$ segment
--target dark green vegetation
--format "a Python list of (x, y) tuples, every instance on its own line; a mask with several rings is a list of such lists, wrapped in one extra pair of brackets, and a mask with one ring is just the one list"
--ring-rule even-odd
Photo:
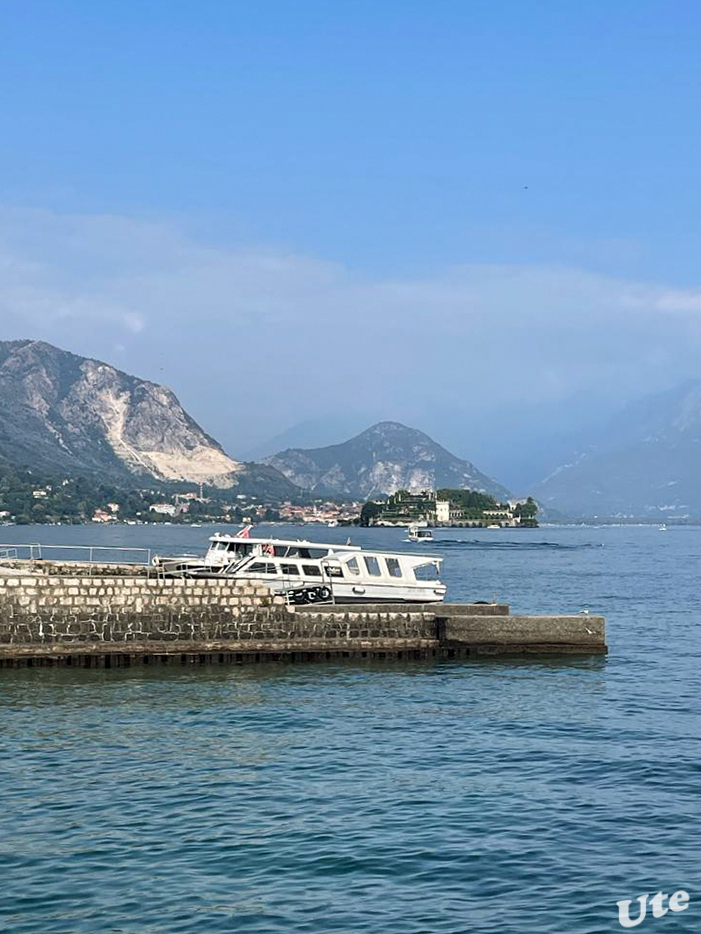
[(453, 506), (460, 509), (471, 518), (481, 519), (485, 510), (497, 509), (498, 503), (494, 497), (474, 490), (450, 489), (444, 489), (436, 490), (435, 499), (449, 502)]
[(527, 527), (537, 527), (537, 522), (536, 518), (538, 511), (538, 507), (533, 498), (529, 496), (524, 503), (518, 503), (514, 510), (514, 516), (520, 520), (519, 525)]
[[(217, 521), (240, 523), (245, 515), (257, 520), (278, 521), (279, 515), (273, 504), (252, 500), (233, 501), (229, 491), (205, 488), (200, 499), (199, 492), (181, 485), (155, 485), (149, 489), (132, 489), (84, 477), (70, 478), (30, 471), (12, 471), (0, 467), (0, 522), (13, 522), (19, 524), (52, 523), (76, 524), (91, 521), (128, 521), (169, 522), (183, 524), (196, 522)], [(153, 505), (179, 501), (179, 510), (173, 515), (150, 510)]]
[(374, 501), (368, 501), (362, 506), (359, 523), (361, 526), (366, 527), (373, 525), (376, 519), (381, 517), (386, 507), (386, 505), (380, 502)]
[(459, 489), (442, 488), (435, 491), (427, 491), (416, 494), (401, 489), (382, 501), (375, 500), (366, 502), (361, 511), (360, 524), (364, 526), (379, 524), (406, 524), (419, 521), (425, 521), (431, 524), (458, 525), (474, 525), (481, 526), (495, 524), (519, 527), (537, 527), (537, 505), (530, 496), (525, 502), (505, 503), (497, 501), (493, 496), (479, 491)]
[(54, 522), (79, 523), (91, 519), (97, 510), (109, 511), (109, 502), (117, 505), (119, 517), (134, 518), (148, 512), (151, 504), (159, 500), (157, 491), (129, 491), (86, 478), (58, 479), (54, 476), (26, 471), (19, 472), (4, 470), (0, 476), (0, 519), (11, 520), (19, 524)]

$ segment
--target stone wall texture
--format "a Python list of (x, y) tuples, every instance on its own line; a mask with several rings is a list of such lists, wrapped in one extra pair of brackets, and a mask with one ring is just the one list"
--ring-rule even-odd
[(223, 579), (169, 579), (114, 574), (71, 576), (47, 572), (33, 573), (7, 567), (0, 569), (0, 664), (11, 664), (13, 659), (110, 656), (138, 657), (177, 655), (210, 659), (218, 652), (222, 660), (245, 654), (246, 658), (333, 657), (354, 654), (385, 657), (417, 657), (429, 655), (449, 658), (515, 652), (606, 652), (604, 619), (588, 615), (536, 617), (511, 616), (507, 605), (373, 605), (288, 607), (282, 597), (273, 596), (265, 586)]
[(421, 612), (362, 612), (347, 608), (332, 615), (290, 611), (282, 597), (272, 596), (267, 587), (218, 579), (150, 579), (142, 577), (55, 577), (43, 575), (21, 576), (0, 575), (0, 648), (44, 645), (65, 647), (86, 643), (120, 646), (151, 643), (234, 643), (248, 649), (254, 644), (312, 644), (346, 643), (353, 640), (435, 640), (435, 616)]

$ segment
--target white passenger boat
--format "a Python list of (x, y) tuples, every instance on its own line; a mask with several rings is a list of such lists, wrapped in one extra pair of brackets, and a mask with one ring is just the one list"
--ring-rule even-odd
[(293, 603), (331, 601), (339, 603), (413, 602), (420, 603), (442, 602), (447, 588), (439, 579), (442, 558), (434, 556), (367, 550), (352, 544), (326, 544), (302, 540), (252, 537), (245, 528), (237, 535), (214, 534), (210, 539), (210, 546), (204, 557), (186, 555), (154, 558), (153, 563), (165, 576), (206, 577), (227, 577), (269, 585), (273, 593), (288, 596)]
[(421, 526), (417, 523), (409, 526), (408, 535), (408, 541), (417, 543), (433, 542), (433, 534), (431, 529)]

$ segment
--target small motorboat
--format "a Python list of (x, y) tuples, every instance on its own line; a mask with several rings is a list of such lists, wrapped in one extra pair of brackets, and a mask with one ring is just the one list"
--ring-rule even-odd
[(433, 534), (431, 529), (419, 526), (418, 524), (413, 524), (409, 526), (408, 535), (408, 541), (418, 543), (433, 542)]

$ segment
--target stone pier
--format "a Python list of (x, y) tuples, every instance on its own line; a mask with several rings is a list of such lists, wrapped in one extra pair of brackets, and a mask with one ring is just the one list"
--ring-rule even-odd
[(305, 661), (350, 658), (457, 658), (522, 654), (601, 654), (607, 652), (604, 618), (590, 615), (512, 616), (508, 606), (493, 604), (378, 604), (289, 607), (264, 586), (223, 579), (163, 579), (129, 567), (62, 564), (34, 561), (0, 565), (0, 667), (57, 664), (110, 667), (160, 662), (182, 664), (209, 662)]

